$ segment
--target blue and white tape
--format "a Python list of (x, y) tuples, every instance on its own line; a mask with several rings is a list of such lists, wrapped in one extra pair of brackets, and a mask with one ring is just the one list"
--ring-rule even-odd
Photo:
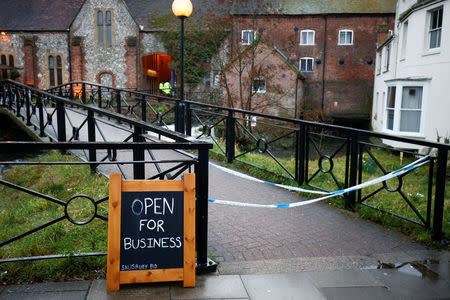
[(209, 164), (225, 172), (238, 177), (256, 182), (263, 183), (275, 186), (289, 190), (293, 191), (309, 193), (327, 195), (332, 194), (329, 192), (319, 191), (306, 189), (298, 187), (291, 186), (280, 184), (275, 183), (258, 179), (254, 177), (235, 171), (218, 165), (210, 162)]
[[(285, 208), (302, 206), (314, 203), (330, 198), (350, 192), (362, 189), (382, 182), (402, 175), (419, 167), (427, 163), (428, 163), (428, 155), (419, 159), (414, 162), (403, 167), (397, 170), (391, 172), (385, 175), (368, 181), (355, 186), (340, 190), (331, 193), (327, 193), (328, 195), (317, 198), (294, 203), (282, 204), (259, 204), (238, 202), (223, 200), (211, 199), (207, 199), (211, 203), (245, 207), (266, 208)], [(235, 172), (242, 175), (240, 177), (246, 178), (246, 176), (251, 177), (241, 173)], [(256, 182), (257, 181), (265, 183), (269, 183), (264, 181), (254, 178)], [(284, 187), (283, 185), (272, 184), (274, 185)], [(220, 166), (214, 165), (215, 166), (221, 168)], [(228, 170), (234, 172), (236, 171)], [(309, 192), (311, 190), (306, 190)]]

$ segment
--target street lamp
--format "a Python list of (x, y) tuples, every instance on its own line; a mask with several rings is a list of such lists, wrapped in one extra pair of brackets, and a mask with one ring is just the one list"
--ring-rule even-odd
[(175, 129), (177, 132), (184, 133), (184, 102), (183, 104), (184, 98), (184, 19), (189, 17), (191, 15), (193, 8), (192, 4), (190, 0), (174, 0), (172, 4), (172, 10), (175, 16), (180, 18), (181, 22), (181, 29), (180, 52), (180, 101), (177, 107), (177, 120), (175, 125), (176, 127)]

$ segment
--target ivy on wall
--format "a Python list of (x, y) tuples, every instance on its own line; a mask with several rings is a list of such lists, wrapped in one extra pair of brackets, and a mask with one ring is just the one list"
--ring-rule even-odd
[[(195, 84), (202, 81), (211, 67), (211, 61), (213, 56), (217, 54), (220, 47), (228, 35), (230, 25), (227, 19), (219, 19), (211, 21), (204, 21), (200, 22), (187, 19), (185, 22), (184, 47), (184, 73), (186, 82)], [(168, 54), (172, 56), (172, 59), (170, 67), (179, 73), (180, 68), (180, 21), (172, 16), (154, 18), (150, 20), (150, 24), (155, 27), (161, 28), (160, 35), (161, 40)]]

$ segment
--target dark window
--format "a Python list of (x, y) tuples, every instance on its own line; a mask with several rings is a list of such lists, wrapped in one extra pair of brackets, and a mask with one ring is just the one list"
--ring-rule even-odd
[(97, 40), (99, 45), (111, 45), (112, 43), (112, 15), (111, 11), (98, 11), (97, 14)]
[(63, 76), (62, 69), (63, 71), (62, 57), (59, 55), (50, 55), (48, 58), (49, 79), (49, 86), (53, 86), (60, 85), (63, 83)]
[[(6, 65), (6, 55), (1, 55), (1, 65)], [(2, 70), (2, 79), (6, 79), (7, 77), (7, 70), (5, 69), (6, 70)]]
[(103, 12), (101, 11), (100, 10), (97, 14), (97, 30), (98, 44), (103, 45), (104, 43), (104, 35), (103, 18)]
[(10, 67), (14, 67), (14, 59), (13, 55), (10, 55), (9, 58), (9, 65)]
[(442, 7), (440, 8), (435, 10), (431, 12), (430, 13), (430, 19), (429, 40), (429, 47), (430, 49), (439, 48), (441, 44), (442, 19), (443, 15), (443, 9)]

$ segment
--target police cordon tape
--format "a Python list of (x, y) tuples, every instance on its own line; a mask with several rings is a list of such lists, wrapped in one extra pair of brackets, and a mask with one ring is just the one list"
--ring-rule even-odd
[[(421, 158), (397, 170), (391, 172), (385, 175), (368, 181), (355, 186), (329, 193), (315, 191), (318, 193), (326, 193), (328, 195), (314, 199), (293, 203), (281, 204), (261, 204), (247, 203), (213, 199), (208, 199), (208, 202), (212, 203), (244, 207), (267, 208), (282, 208), (297, 207), (318, 202), (327, 199), (364, 188), (400, 176), (413, 170), (427, 163), (428, 163), (427, 156)], [(309, 193), (313, 191), (304, 189), (288, 186), (273, 183), (257, 179), (252, 177), (235, 171), (229, 170), (220, 166), (210, 163), (214, 166), (229, 173), (236, 173), (237, 176), (259, 182), (266, 183), (291, 190), (304, 190)]]
[(261, 183), (263, 183), (275, 186), (289, 190), (294, 191), (309, 193), (327, 195), (332, 193), (328, 192), (312, 190), (291, 186), (280, 184), (275, 183), (258, 179), (254, 177), (235, 171), (215, 164), (210, 162), (209, 164), (225, 172), (235, 176), (253, 181)]

